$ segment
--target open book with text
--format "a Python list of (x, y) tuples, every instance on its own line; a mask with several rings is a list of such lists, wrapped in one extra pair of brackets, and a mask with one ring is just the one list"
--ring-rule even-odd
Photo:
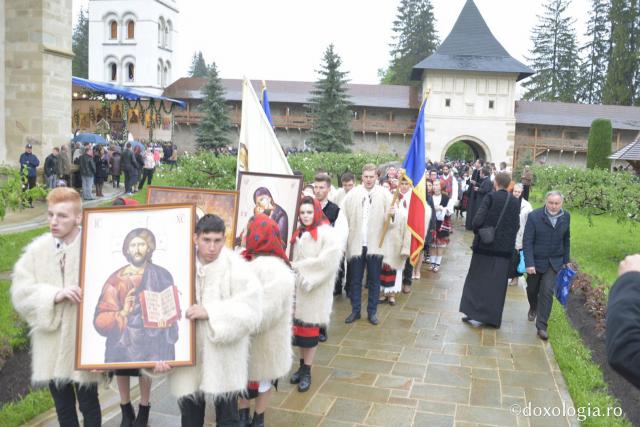
[(176, 322), (181, 318), (178, 290), (176, 286), (171, 286), (160, 292), (146, 290), (140, 293), (140, 299), (143, 317), (144, 326), (148, 328), (160, 328), (160, 322), (164, 323), (165, 328)]

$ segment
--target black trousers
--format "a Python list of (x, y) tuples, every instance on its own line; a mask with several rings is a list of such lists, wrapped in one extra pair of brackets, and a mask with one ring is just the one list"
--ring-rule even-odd
[[(334, 293), (341, 294), (343, 289), (343, 282), (345, 275), (346, 271), (346, 277), (349, 277), (347, 269), (348, 269), (347, 263), (345, 263), (345, 257), (343, 256), (340, 263), (340, 267), (337, 274), (335, 283), (334, 288)], [(344, 288), (348, 290), (347, 283)]]
[[(181, 413), (181, 423), (182, 427), (202, 427), (204, 423), (206, 402), (202, 396), (192, 396), (180, 398), (178, 402)], [(217, 400), (215, 404), (216, 425), (220, 427), (236, 427), (240, 426), (237, 402), (237, 396)]]
[(529, 199), (530, 185), (523, 185), (523, 193), (522, 195), (523, 199), (527, 200), (528, 201)]
[(79, 407), (84, 419), (83, 425), (86, 427), (101, 427), (101, 410), (98, 397), (97, 385), (81, 386), (77, 383), (70, 383), (57, 385), (52, 380), (49, 384), (49, 388), (54, 401), (59, 423), (61, 427), (79, 427), (79, 423), (76, 408), (76, 398)]
[(125, 192), (127, 193), (131, 193), (132, 191), (132, 184), (131, 173), (127, 171), (124, 171), (124, 178)]
[(137, 189), (141, 190), (144, 186), (145, 182), (146, 179), (148, 185), (151, 185), (154, 172), (154, 169), (143, 168), (142, 171), (142, 177), (139, 184), (139, 188)]
[(545, 272), (527, 276), (527, 295), (531, 310), (536, 311), (536, 328), (539, 330), (547, 330), (547, 323), (551, 312), (553, 301), (556, 282), (557, 271), (550, 266)]

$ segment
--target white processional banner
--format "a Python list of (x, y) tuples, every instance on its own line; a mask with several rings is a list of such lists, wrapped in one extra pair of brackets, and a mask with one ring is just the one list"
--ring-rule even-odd
[(243, 171), (247, 172), (292, 175), (292, 171), (281, 146), (267, 118), (256, 94), (249, 80), (243, 80), (241, 127), (239, 141), (237, 167), (238, 172)]

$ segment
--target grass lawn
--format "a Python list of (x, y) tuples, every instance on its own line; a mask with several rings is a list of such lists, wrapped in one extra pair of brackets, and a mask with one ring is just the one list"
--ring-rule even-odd
[(25, 325), (17, 315), (13, 309), (9, 291), (10, 285), (10, 281), (6, 280), (0, 280), (0, 339), (5, 340), (6, 339), (13, 349), (26, 346), (30, 343), (26, 332)]
[(23, 232), (8, 234), (0, 234), (0, 272), (12, 271), (14, 265), (22, 253), (23, 248), (37, 236), (45, 232), (49, 228), (45, 227), (41, 227), (39, 228)]
[(571, 212), (571, 256), (578, 261), (581, 270), (610, 287), (617, 278), (618, 263), (628, 255), (640, 252), (640, 225), (634, 225), (630, 222), (619, 224), (614, 217), (606, 215), (592, 217), (593, 226), (589, 226), (587, 217), (577, 212)]
[(53, 407), (53, 402), (48, 388), (32, 390), (31, 392), (15, 402), (8, 403), (0, 407), (0, 426), (5, 427), (18, 427)]

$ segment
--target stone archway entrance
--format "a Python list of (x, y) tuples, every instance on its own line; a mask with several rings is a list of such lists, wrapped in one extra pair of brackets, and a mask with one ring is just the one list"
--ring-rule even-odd
[(486, 161), (491, 161), (491, 153), (487, 145), (479, 139), (468, 135), (463, 135), (448, 142), (445, 146), (442, 152), (442, 159), (444, 159), (451, 148), (459, 147), (461, 143), (469, 149), (465, 151), (472, 153), (473, 159), (463, 159), (466, 160), (471, 160), (482, 159)]

